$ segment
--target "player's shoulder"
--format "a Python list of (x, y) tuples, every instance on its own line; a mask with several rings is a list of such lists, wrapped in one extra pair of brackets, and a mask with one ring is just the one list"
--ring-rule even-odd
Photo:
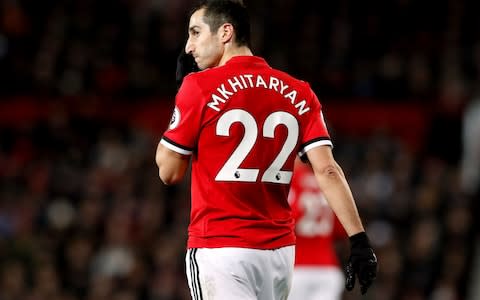
[(198, 95), (204, 95), (209, 88), (214, 82), (214, 77), (209, 74), (210, 69), (202, 70), (195, 72), (190, 73), (184, 77), (182, 84), (179, 91), (180, 94), (186, 94), (190, 96), (193, 94)]
[(309, 82), (308, 82), (282, 70), (274, 68), (271, 68), (273, 74), (274, 74), (278, 77), (280, 77), (283, 81), (292, 83), (293, 84), (297, 87), (302, 89), (311, 90), (311, 86), (310, 86)]
[(202, 79), (202, 78), (206, 78), (208, 75), (206, 77), (205, 73), (208, 72), (208, 68), (207, 70), (202, 70), (190, 73), (184, 77), (184, 82), (186, 82), (190, 84), (198, 84), (198, 81)]
[(219, 79), (219, 75), (221, 78), (221, 72), (220, 74), (218, 68), (212, 68), (210, 69), (201, 70), (199, 71), (190, 73), (184, 78), (184, 82), (189, 86), (193, 86), (199, 90), (202, 90), (209, 87), (211, 84), (215, 84)]

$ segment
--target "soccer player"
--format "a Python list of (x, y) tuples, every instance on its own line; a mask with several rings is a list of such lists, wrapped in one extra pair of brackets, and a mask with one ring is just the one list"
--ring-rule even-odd
[(288, 300), (338, 300), (342, 298), (344, 277), (335, 249), (335, 242), (346, 239), (345, 231), (329, 206), (319, 187), (314, 174), (310, 166), (296, 159), (289, 195), (289, 202), (291, 206), (296, 224), (295, 230), (296, 238), (295, 266), (291, 291)]
[(320, 103), (308, 84), (270, 67), (264, 59), (253, 55), (249, 47), (250, 29), (246, 8), (239, 1), (207, 1), (194, 8), (190, 18), (185, 52), (191, 54), (201, 71), (186, 75), (176, 96), (174, 112), (169, 126), (159, 142), (156, 157), (160, 178), (166, 185), (182, 181), (191, 160), (191, 213), (188, 234), (186, 262), (187, 279), (193, 299), (286, 299), (290, 290), (294, 261), (294, 222), (287, 198), (295, 158), (297, 154), (312, 164), (319, 185), (351, 239), (350, 263), (347, 268), (347, 288), (352, 289), (357, 275), (364, 294), (376, 276), (376, 258), (367, 238), (352, 195), (342, 170), (333, 158), (330, 138), (322, 117)]

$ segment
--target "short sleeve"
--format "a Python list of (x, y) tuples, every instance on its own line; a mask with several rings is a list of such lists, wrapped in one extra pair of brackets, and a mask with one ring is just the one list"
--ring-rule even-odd
[(299, 156), (302, 157), (311, 149), (316, 147), (325, 145), (333, 147), (327, 127), (324, 119), (323, 114), (320, 103), (316, 95), (310, 89), (312, 98), (311, 105), (312, 109), (310, 113), (307, 115), (305, 120), (303, 120), (304, 124), (304, 130), (302, 134), (301, 145), (299, 149)]
[(196, 146), (201, 125), (202, 105), (202, 94), (197, 82), (193, 76), (186, 76), (176, 96), (175, 102), (175, 106), (169, 126), (165, 132), (160, 142), (162, 144), (171, 150), (186, 155), (192, 154)]

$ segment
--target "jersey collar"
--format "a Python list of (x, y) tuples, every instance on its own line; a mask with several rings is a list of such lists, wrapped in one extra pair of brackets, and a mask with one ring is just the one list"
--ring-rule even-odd
[(267, 62), (263, 58), (256, 56), (235, 56), (231, 58), (226, 62), (226, 66), (228, 64), (263, 64), (267, 65)]

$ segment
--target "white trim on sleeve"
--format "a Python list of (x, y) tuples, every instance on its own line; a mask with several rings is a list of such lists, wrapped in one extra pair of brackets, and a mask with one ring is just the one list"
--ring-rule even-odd
[(328, 146), (333, 147), (331, 140), (320, 140), (309, 144), (299, 151), (298, 155), (301, 157), (304, 155), (310, 150), (316, 147), (323, 146)]
[(194, 152), (191, 150), (187, 150), (180, 147), (169, 142), (162, 138), (160, 141), (160, 143), (169, 149), (175, 152), (185, 155), (190, 155)]

